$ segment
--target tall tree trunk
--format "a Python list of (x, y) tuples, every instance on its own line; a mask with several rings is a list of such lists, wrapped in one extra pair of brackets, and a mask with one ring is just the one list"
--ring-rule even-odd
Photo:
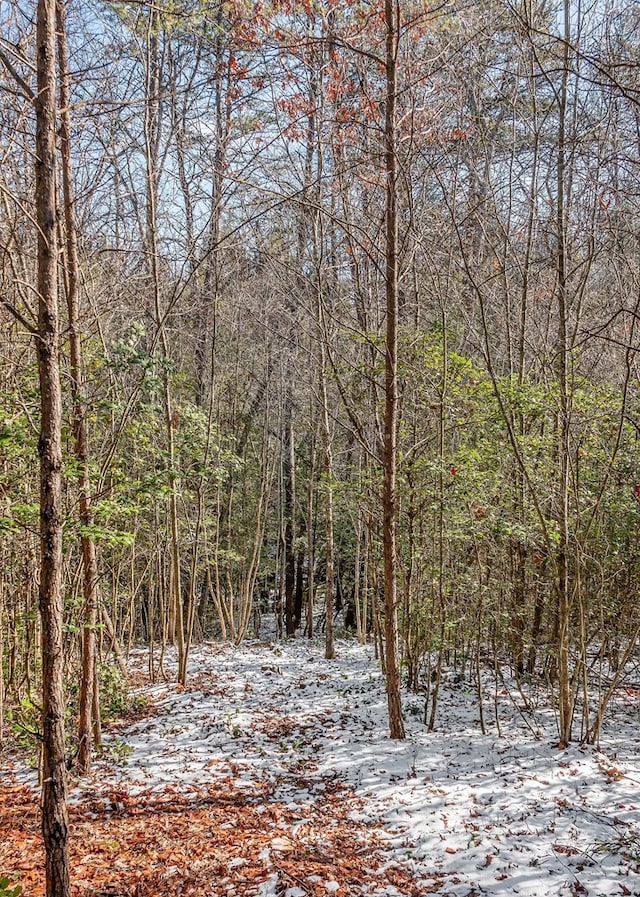
[(284, 496), (283, 494), (285, 524), (284, 531), (284, 594), (285, 628), (287, 636), (295, 635), (296, 629), (295, 606), (295, 551), (294, 547), (295, 531), (295, 444), (293, 425), (293, 400), (290, 387), (288, 384), (284, 402), (283, 480)]
[(305, 538), (306, 534), (304, 517), (300, 516), (299, 519), (297, 539), (298, 548), (295, 554), (295, 579), (294, 602), (294, 617), (297, 629), (301, 624), (303, 611), (304, 591), (304, 571), (305, 549)]
[(81, 545), (83, 572), (84, 623), (82, 633), (82, 672), (80, 689), (77, 768), (81, 774), (88, 774), (91, 764), (92, 718), (95, 660), (95, 637), (98, 602), (98, 576), (95, 544), (89, 533), (93, 518), (90, 501), (91, 489), (89, 469), (89, 444), (83, 396), (83, 380), (78, 301), (79, 297), (79, 266), (76, 223), (75, 219), (70, 146), (70, 79), (66, 35), (66, 0), (57, 0), (56, 5), (59, 73), (60, 77), (60, 134), (66, 246), (66, 279), (70, 350), (70, 360), (75, 452), (79, 468), (79, 515), (82, 528)]
[(315, 512), (314, 499), (316, 455), (315, 440), (315, 428), (312, 424), (311, 430), (309, 472), (307, 490), (307, 551), (308, 563), (307, 586), (307, 609), (306, 632), (309, 639), (313, 638), (314, 632), (314, 623), (313, 619), (315, 592), (315, 578), (314, 574), (315, 562), (315, 535), (314, 516)]
[(559, 540), (556, 558), (556, 588), (558, 607), (558, 641), (559, 733), (560, 745), (566, 745), (571, 741), (572, 718), (573, 713), (569, 665), (569, 458), (570, 422), (569, 368), (570, 356), (567, 328), (568, 302), (568, 284), (565, 195), (566, 183), (566, 128), (568, 93), (570, 24), (570, 0), (564, 0), (564, 26), (563, 63), (559, 101), (558, 154), (557, 165), (557, 266), (558, 334), (557, 346), (559, 390), (558, 467), (557, 521)]
[(385, 343), (385, 402), (383, 444), (383, 539), (386, 677), (390, 736), (397, 739), (405, 738), (400, 695), (400, 675), (398, 659), (397, 587), (396, 574), (396, 526), (397, 508), (396, 485), (398, 395), (397, 370), (398, 322), (398, 241), (397, 202), (396, 109), (397, 50), (399, 31), (399, 7), (391, 0), (385, 0), (386, 50), (386, 99), (384, 137), (386, 184), (385, 231), (386, 338)]
[(62, 456), (61, 432), (62, 406), (59, 361), (59, 334), (57, 272), (56, 209), (56, 82), (55, 57), (55, 0), (39, 0), (37, 10), (37, 95), (34, 100), (36, 119), (36, 171), (37, 272), (39, 309), (37, 343), (41, 412), (39, 447), (40, 465), (40, 530), (41, 556), (39, 600), (42, 635), (42, 828), (45, 847), (46, 897), (68, 897), (70, 892), (68, 854), (67, 778), (65, 758), (63, 667), (62, 532), (61, 496)]
[(146, 187), (147, 193), (146, 216), (146, 236), (149, 270), (151, 276), (153, 297), (153, 310), (158, 331), (161, 354), (163, 360), (162, 381), (163, 402), (167, 443), (167, 462), (169, 470), (169, 491), (168, 505), (171, 560), (170, 591), (170, 615), (178, 640), (178, 681), (185, 685), (187, 666), (187, 644), (182, 593), (178, 503), (179, 480), (176, 474), (177, 465), (175, 445), (175, 430), (178, 425), (178, 417), (174, 414), (168, 362), (170, 358), (169, 345), (166, 328), (166, 316), (161, 307), (161, 294), (157, 219), (159, 190), (159, 156), (161, 121), (161, 106), (160, 102), (161, 82), (159, 47), (159, 36), (162, 26), (159, 7), (151, 6), (150, 10), (147, 37), (145, 116)]
[[(232, 104), (226, 101), (225, 88), (229, 90), (230, 78), (229, 66), (224, 64), (224, 43), (226, 34), (223, 19), (223, 5), (219, 4), (216, 15), (216, 37), (213, 58), (214, 80), (215, 128), (215, 149), (213, 162), (209, 236), (207, 243), (203, 282), (197, 292), (195, 345), (194, 352), (196, 403), (201, 406), (205, 405), (207, 385), (207, 359), (213, 361), (215, 350), (215, 316), (217, 312), (219, 285), (219, 248), (223, 207), (223, 191), (228, 139), (231, 126)], [(214, 378), (211, 371), (209, 386), (213, 389)], [(212, 329), (210, 319), (213, 314), (214, 318)], [(212, 342), (207, 353), (208, 342)]]
[(336, 655), (333, 620), (335, 604), (334, 593), (334, 521), (333, 498), (333, 458), (326, 383), (326, 362), (325, 339), (326, 329), (324, 324), (321, 292), (318, 288), (318, 314), (321, 327), (319, 342), (319, 378), (320, 410), (324, 466), (325, 539), (326, 574), (325, 583), (325, 608), (326, 614), (325, 637), (325, 659), (334, 659)]

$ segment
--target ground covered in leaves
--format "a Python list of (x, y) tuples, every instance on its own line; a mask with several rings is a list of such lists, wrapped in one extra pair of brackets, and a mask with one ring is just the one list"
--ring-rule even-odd
[[(209, 645), (194, 649), (188, 687), (147, 681), (144, 651), (131, 658), (137, 710), (107, 733), (107, 756), (96, 764), (91, 779), (73, 783), (70, 805), (73, 897), (155, 897), (162, 894), (207, 897), (311, 897), (456, 895), (640, 895), (640, 804), (639, 693), (631, 684), (620, 694), (599, 750), (577, 746), (558, 750), (553, 712), (544, 689), (530, 689), (524, 709), (520, 693), (487, 677), (483, 703), (486, 735), (479, 730), (479, 702), (472, 685), (459, 675), (448, 677), (442, 692), (437, 731), (427, 732), (422, 719), (422, 697), (406, 695), (407, 741), (394, 743), (387, 739), (384, 686), (371, 649), (342, 641), (337, 661), (325, 662), (321, 645), (298, 641), (283, 644), (252, 642), (241, 647)], [(27, 897), (43, 895), (43, 860), (33, 773), (19, 760), (4, 764), (0, 809), (0, 874), (16, 874)]]
[[(95, 897), (172, 894), (197, 895), (257, 895), (270, 893), (314, 895), (364, 893), (363, 885), (383, 893), (391, 883), (408, 895), (421, 893), (407, 872), (389, 862), (380, 852), (380, 839), (373, 828), (344, 818), (345, 800), (349, 802), (354, 796), (338, 793), (306, 809), (304, 819), (280, 802), (238, 791), (232, 778), (222, 780), (186, 797), (168, 788), (163, 795), (140, 792), (133, 799), (125, 789), (106, 791), (96, 800), (85, 799), (71, 808), (72, 840), (71, 862), (74, 892)], [(9, 834), (10, 845), (0, 848), (4, 866), (18, 873), (26, 895), (44, 896), (43, 855), (38, 829), (37, 811), (31, 791), (23, 785), (8, 789), (0, 816), (2, 831)]]

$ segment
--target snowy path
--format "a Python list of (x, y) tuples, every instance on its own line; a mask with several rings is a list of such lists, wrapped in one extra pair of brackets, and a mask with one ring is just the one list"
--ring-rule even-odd
[[(114, 736), (132, 749), (125, 765), (98, 764), (92, 783), (73, 792), (78, 806), (122, 793), (133, 804), (171, 792), (188, 807), (217, 784), (245, 797), (252, 808), (251, 825), (263, 826), (270, 836), (259, 857), (265, 870), (262, 882), (251, 891), (234, 881), (232, 871), (250, 860), (234, 849), (217, 884), (204, 893), (217, 896), (254, 893), (260, 897), (299, 897), (319, 893), (342, 895), (524, 895), (640, 895), (640, 768), (637, 695), (617, 709), (603, 743), (614, 760), (591, 748), (556, 749), (552, 714), (541, 710), (530, 723), (542, 737), (535, 739), (507, 694), (499, 695), (500, 738), (493, 719), (484, 737), (477, 723), (477, 699), (471, 686), (461, 683), (443, 688), (436, 733), (427, 733), (421, 720), (422, 698), (406, 695), (407, 740), (393, 743), (386, 735), (386, 703), (381, 675), (370, 651), (351, 642), (339, 642), (337, 661), (325, 662), (321, 647), (298, 640), (281, 645), (205, 646), (193, 650), (187, 689), (164, 683), (140, 689), (153, 703), (153, 713)], [(331, 868), (326, 857), (352, 840), (353, 855), (372, 853), (379, 845), (370, 840), (371, 831), (379, 838), (384, 862), (367, 866), (370, 876), (357, 883), (358, 866)], [(313, 847), (318, 866), (323, 849), (326, 874), (294, 879), (296, 853)], [(493, 713), (493, 695), (487, 696), (486, 717)], [(322, 830), (336, 829), (325, 845)]]

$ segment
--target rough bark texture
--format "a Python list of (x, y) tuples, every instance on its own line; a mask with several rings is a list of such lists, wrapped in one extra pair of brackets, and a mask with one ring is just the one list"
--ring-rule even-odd
[(36, 211), (38, 230), (38, 272), (39, 316), (37, 342), (41, 403), (41, 426), (39, 444), (41, 492), (40, 499), (41, 565), (39, 601), (41, 618), (43, 699), (42, 704), (42, 828), (46, 854), (46, 897), (69, 897), (68, 822), (66, 804), (67, 777), (65, 755), (63, 672), (63, 643), (61, 475), (62, 465), (61, 430), (62, 413), (59, 362), (59, 325), (58, 316), (55, 171), (56, 162), (55, 29), (55, 0), (39, 0), (37, 11), (37, 96), (35, 100), (36, 122)]
[(392, 0), (385, 0), (386, 48), (386, 101), (385, 124), (386, 213), (385, 227), (386, 245), (386, 331), (385, 354), (385, 402), (383, 458), (383, 538), (386, 676), (390, 737), (400, 739), (405, 737), (400, 694), (400, 675), (397, 651), (398, 630), (397, 619), (396, 545), (396, 503), (397, 426), (398, 404), (397, 371), (398, 313), (398, 271), (396, 190), (397, 184), (395, 132), (397, 22), (397, 9)]

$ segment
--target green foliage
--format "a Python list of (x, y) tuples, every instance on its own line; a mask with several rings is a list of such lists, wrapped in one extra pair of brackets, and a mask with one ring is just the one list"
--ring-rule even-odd
[(39, 751), (41, 738), (41, 708), (30, 695), (24, 695), (16, 706), (9, 707), (7, 711), (7, 720), (18, 744), (33, 758), (37, 757)]
[(124, 714), (129, 708), (128, 685), (117, 665), (102, 663), (98, 667), (98, 672), (101, 714), (103, 718), (108, 719)]
[(16, 521), (12, 517), (6, 516), (0, 516), (0, 535), (8, 535), (17, 532), (20, 528)]
[(134, 533), (126, 530), (102, 527), (95, 523), (88, 526), (79, 526), (79, 532), (81, 536), (90, 538), (97, 544), (101, 544), (113, 546), (125, 546), (129, 547), (133, 544), (135, 537)]
[(133, 752), (134, 748), (129, 744), (121, 739), (113, 739), (115, 740), (103, 743), (101, 747), (102, 756), (108, 758), (114, 763), (119, 766), (126, 766), (129, 757)]
[(634, 826), (626, 826), (624, 831), (616, 837), (608, 841), (604, 841), (597, 844), (597, 849), (601, 852), (610, 854), (616, 856), (620, 856), (634, 865), (636, 871), (640, 871), (640, 830)]
[(21, 885), (17, 881), (17, 875), (8, 875), (0, 874), (0, 897), (19, 897), (23, 890)]

